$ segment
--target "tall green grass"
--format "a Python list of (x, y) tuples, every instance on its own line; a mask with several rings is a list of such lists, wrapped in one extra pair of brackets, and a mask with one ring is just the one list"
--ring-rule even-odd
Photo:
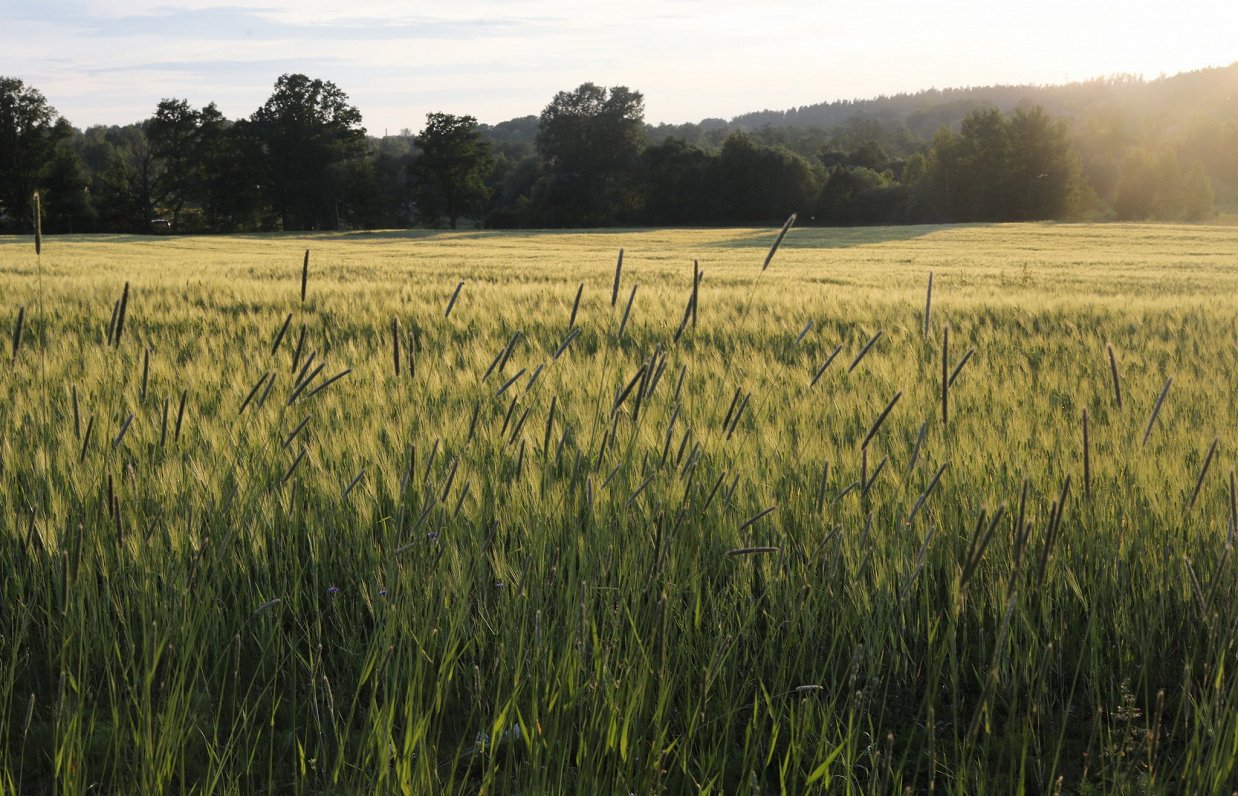
[(1225, 228), (1004, 226), (851, 231), (791, 230), (763, 270), (776, 230), (178, 239), (47, 239), (40, 266), (28, 241), (0, 242), (0, 323), (13, 332), (23, 306), (22, 335), (0, 377), (0, 792), (803, 793), (1229, 793), (1238, 787), (1233, 477), (1238, 249)]

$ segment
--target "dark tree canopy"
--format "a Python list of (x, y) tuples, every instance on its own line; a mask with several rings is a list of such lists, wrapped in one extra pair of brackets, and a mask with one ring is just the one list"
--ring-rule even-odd
[(0, 77), (0, 207), (25, 224), (32, 219), (32, 198), (44, 170), (51, 162), (58, 143), (71, 134), (71, 128), (47, 102), (40, 92), (15, 78)]
[(310, 78), (302, 74), (284, 74), (276, 82), (272, 96), (251, 117), (246, 131), (261, 150), (263, 167), (261, 189), (269, 198), (285, 229), (334, 228), (339, 226), (339, 201), (343, 191), (338, 179), (337, 166), (363, 153), (365, 136), (360, 112), (348, 102), (348, 96), (331, 82)]
[(411, 166), (412, 188), (418, 216), (432, 224), (445, 218), (453, 230), (461, 216), (479, 213), (492, 192), (484, 180), (494, 164), (488, 142), (481, 136), (476, 118), (469, 116), (456, 116), (444, 113), (429, 113), (425, 127), (414, 140), (421, 153)]
[(640, 153), (645, 141), (643, 95), (621, 85), (608, 89), (586, 82), (573, 91), (558, 93), (540, 114), (536, 148), (546, 162), (549, 174), (548, 201), (554, 223), (566, 225), (608, 224), (626, 220), (635, 212), (638, 202), (635, 180)]

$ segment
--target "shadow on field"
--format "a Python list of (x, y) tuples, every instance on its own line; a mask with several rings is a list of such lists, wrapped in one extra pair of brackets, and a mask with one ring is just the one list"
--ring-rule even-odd
[[(528, 239), (569, 235), (614, 236), (678, 231), (711, 232), (718, 234), (716, 239), (703, 245), (709, 248), (738, 249), (768, 249), (777, 234), (778, 228), (714, 228), (704, 227), (658, 228), (624, 227), (625, 228), (452, 230), (424, 229), (322, 233), (300, 233), (298, 237), (329, 237), (369, 241), (431, 240), (440, 236), (458, 240), (507, 238)], [(798, 245), (812, 248), (846, 248), (917, 239), (943, 230), (985, 226), (981, 224), (963, 225), (916, 225), (853, 227), (820, 227), (806, 226), (794, 228), (783, 245), (792, 249)]]
[[(978, 224), (957, 225), (916, 225), (853, 227), (795, 227), (781, 245), (787, 248), (838, 249), (914, 240), (945, 230), (987, 226)], [(777, 233), (777, 229), (769, 230), (741, 230), (735, 234), (707, 244), (708, 247), (730, 249), (768, 249)]]

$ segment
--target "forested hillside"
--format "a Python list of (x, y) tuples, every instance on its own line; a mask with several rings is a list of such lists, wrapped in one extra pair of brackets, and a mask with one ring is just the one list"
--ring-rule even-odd
[(431, 113), (420, 131), (375, 138), (364, 131), (362, 113), (334, 83), (301, 75), (282, 75), (266, 103), (245, 119), (226, 119), (214, 104), (174, 98), (159, 103), (150, 118), (130, 125), (77, 128), (54, 111), (54, 101), (16, 78), (0, 78), (0, 228), (21, 229), (29, 225), (29, 196), (40, 189), (50, 231), (178, 232), (364, 228), (474, 224), (493, 227), (568, 227), (628, 225), (718, 225), (774, 223), (797, 211), (802, 223), (833, 225), (1059, 219), (1198, 220), (1238, 208), (1238, 64), (1151, 80), (1120, 76), (1060, 86), (1004, 86), (959, 88), (759, 112), (683, 125), (647, 125), (640, 91), (587, 84), (558, 94), (537, 114), (487, 126), (468, 116)]

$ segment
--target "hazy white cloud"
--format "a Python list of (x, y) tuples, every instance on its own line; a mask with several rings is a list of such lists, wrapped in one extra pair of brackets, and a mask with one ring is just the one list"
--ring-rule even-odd
[(450, 4), (396, 0), (272, 0), (217, 2), (210, 0), (0, 0), (0, 74), (14, 75), (37, 87), (75, 124), (120, 123), (148, 116), (162, 97), (179, 96), (199, 105), (215, 100), (229, 117), (248, 115), (262, 103), (279, 73), (297, 71), (332, 80), (349, 93), (372, 133), (419, 127), (429, 110), (471, 113), (488, 122), (539, 112), (554, 93), (586, 81), (627, 85), (645, 92), (649, 121), (679, 121), (936, 87), (998, 83), (1052, 83), (1117, 73), (1161, 74), (1238, 61), (1231, 33), (1238, 28), (1238, 4), (1213, 0), (1175, 5), (1140, 0), (1120, 6), (1095, 0), (996, 3), (967, 0), (915, 5), (887, 0), (841, 5), (812, 0), (775, 0), (759, 3), (726, 0), (641, 0), (583, 5), (562, 0), (464, 0)]

